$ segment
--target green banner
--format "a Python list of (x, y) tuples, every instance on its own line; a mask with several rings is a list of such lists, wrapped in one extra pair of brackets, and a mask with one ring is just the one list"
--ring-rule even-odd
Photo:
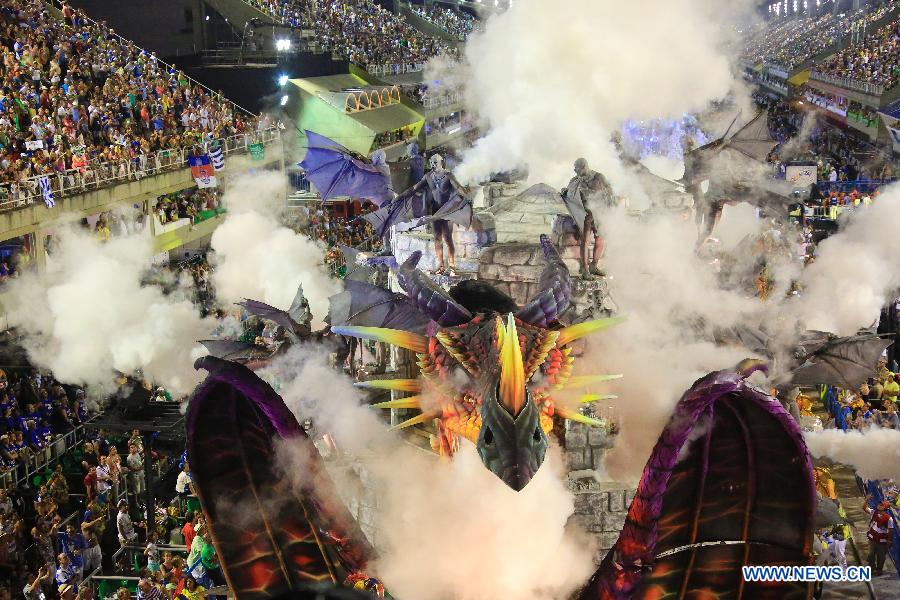
[(252, 159), (258, 161), (264, 159), (265, 154), (264, 145), (260, 143), (249, 144), (248, 148)]

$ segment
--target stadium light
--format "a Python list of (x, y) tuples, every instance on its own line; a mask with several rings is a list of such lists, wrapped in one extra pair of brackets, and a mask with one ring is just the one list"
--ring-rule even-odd
[(286, 51), (290, 50), (291, 45), (291, 41), (288, 39), (277, 39), (275, 45), (277, 51)]
[(287, 103), (289, 98), (288, 95), (283, 95), (281, 98), (280, 102), (280, 106), (285, 106)]
[(287, 83), (288, 79), (287, 75), (281, 74), (278, 78), (278, 84), (283, 87)]

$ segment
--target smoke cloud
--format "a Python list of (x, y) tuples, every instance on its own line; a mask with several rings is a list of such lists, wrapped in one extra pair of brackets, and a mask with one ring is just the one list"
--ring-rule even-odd
[(196, 348), (196, 341), (206, 336), (215, 324), (202, 318), (193, 303), (175, 295), (167, 297), (155, 286), (142, 286), (141, 277), (150, 263), (152, 249), (149, 237), (137, 235), (101, 243), (94, 238), (75, 231), (63, 231), (54, 253), (48, 259), (46, 272), (40, 276), (29, 272), (10, 285), (10, 323), (25, 334), (24, 343), (30, 358), (37, 365), (51, 370), (63, 382), (109, 388), (117, 371), (129, 374), (141, 368), (145, 377), (177, 394), (188, 393), (199, 380), (199, 375), (192, 367), (192, 354)]
[[(608, 402), (621, 427), (613, 448), (606, 456), (606, 471), (613, 480), (634, 481), (639, 477), (652, 447), (681, 395), (697, 379), (714, 370), (730, 368), (752, 354), (744, 349), (717, 346), (712, 340), (711, 331), (713, 327), (729, 327), (741, 322), (763, 320), (765, 307), (760, 301), (741, 292), (719, 288), (714, 270), (693, 251), (697, 231), (693, 223), (663, 214), (646, 223), (617, 212), (609, 212), (601, 218), (605, 230), (607, 247), (604, 268), (610, 276), (610, 293), (620, 314), (627, 316), (626, 322), (589, 339), (586, 354), (575, 362), (577, 370), (591, 364), (591, 373), (621, 373), (625, 376), (595, 391), (611, 391), (620, 397)], [(734, 230), (750, 229), (758, 224), (752, 214), (738, 210), (731, 214)]]
[(238, 177), (230, 186), (222, 199), (229, 211), (226, 221), (216, 229), (211, 238), (214, 265), (213, 280), (218, 300), (222, 303), (238, 302), (246, 298), (261, 301), (287, 311), (301, 283), (312, 312), (314, 326), (321, 324), (328, 311), (328, 298), (341, 291), (340, 281), (330, 276), (323, 263), (324, 247), (278, 223), (278, 212), (284, 205), (285, 176), (281, 173), (266, 172)]
[(807, 446), (814, 457), (826, 457), (839, 462), (853, 466), (864, 479), (882, 479), (887, 478), (900, 479), (900, 431), (873, 427), (862, 432), (856, 431), (827, 430), (808, 433), (804, 435)]
[(519, 0), (508, 10), (487, 20), (483, 33), (472, 34), (465, 49), (466, 103), (482, 120), (489, 133), (465, 153), (455, 175), (464, 183), (481, 180), (490, 174), (526, 164), (535, 180), (559, 183), (561, 175), (570, 172), (573, 159), (582, 155), (617, 184), (622, 174), (610, 136), (626, 119), (677, 118), (685, 113), (705, 109), (710, 101), (726, 97), (738, 84), (723, 48), (739, 9), (734, 3), (716, 3), (709, 0), (598, 2), (591, 0), (564, 0), (557, 2)]
[[(339, 450), (352, 456), (368, 474), (369, 486), (377, 492), (378, 505), (374, 514), (379, 558), (371, 568), (395, 598), (402, 600), (479, 600), (491, 598), (515, 598), (525, 600), (565, 599), (593, 572), (592, 550), (585, 537), (564, 527), (574, 508), (574, 500), (563, 481), (558, 448), (551, 450), (538, 474), (522, 492), (513, 492), (482, 465), (473, 446), (465, 441), (452, 462), (446, 462), (403, 441), (399, 434), (392, 433), (345, 376), (337, 375), (327, 363), (325, 348), (317, 345), (293, 350), (266, 372), (300, 421), (312, 418), (315, 431), (332, 435)], [(352, 496), (358, 492), (359, 480), (334, 478), (341, 494)], [(302, 462), (285, 470), (302, 479)]]
[(815, 262), (805, 269), (800, 280), (804, 290), (797, 307), (798, 317), (804, 319), (808, 328), (829, 331), (842, 335), (853, 335), (860, 327), (869, 327), (877, 321), (881, 309), (900, 286), (900, 238), (897, 234), (897, 225), (900, 221), (900, 186), (894, 185), (885, 189), (871, 206), (856, 211), (841, 220), (840, 232), (826, 239), (819, 245)]

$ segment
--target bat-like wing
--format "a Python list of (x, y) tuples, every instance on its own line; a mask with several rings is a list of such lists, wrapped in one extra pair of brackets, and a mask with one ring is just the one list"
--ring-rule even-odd
[(380, 205), (393, 196), (390, 190), (390, 178), (385, 176), (376, 166), (330, 139), (307, 130), (308, 151), (299, 166), (305, 170), (307, 179), (314, 184), (323, 200), (341, 196), (370, 199), (373, 203)]
[(796, 385), (816, 385), (823, 384), (837, 386), (847, 389), (856, 389), (874, 374), (878, 361), (885, 349), (894, 342), (874, 335), (863, 335), (832, 340), (813, 353), (804, 364), (793, 371), (791, 381)]
[(330, 298), (329, 317), (332, 326), (357, 326), (380, 327), (420, 333), (424, 333), (430, 320), (413, 306), (406, 295), (392, 292), (383, 288), (359, 281), (345, 280), (345, 290)]

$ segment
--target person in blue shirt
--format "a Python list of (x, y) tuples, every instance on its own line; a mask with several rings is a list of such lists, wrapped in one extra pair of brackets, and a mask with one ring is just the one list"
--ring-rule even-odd
[(37, 435), (41, 438), (45, 446), (49, 446), (54, 440), (54, 435), (52, 430), (44, 419), (41, 419), (36, 430)]
[(58, 587), (65, 585), (77, 586), (78, 578), (76, 571), (70, 560), (69, 556), (65, 552), (58, 554), (58, 567), (55, 576), (55, 580)]
[(83, 576), (83, 565), (84, 563), (82, 555), (84, 550), (88, 548), (88, 544), (86, 539), (82, 533), (76, 531), (75, 526), (70, 523), (66, 526), (65, 532), (59, 532), (59, 542), (61, 551), (69, 556), (73, 567), (77, 572), (80, 580)]

